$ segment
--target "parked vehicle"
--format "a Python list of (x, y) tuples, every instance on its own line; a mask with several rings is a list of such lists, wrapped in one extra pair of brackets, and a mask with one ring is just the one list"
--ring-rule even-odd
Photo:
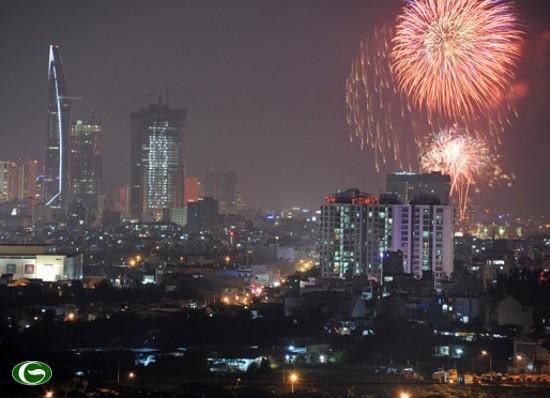
[(458, 381), (458, 371), (455, 369), (443, 370), (445, 369), (438, 369), (438, 371), (432, 373), (432, 380), (438, 383), (457, 383)]

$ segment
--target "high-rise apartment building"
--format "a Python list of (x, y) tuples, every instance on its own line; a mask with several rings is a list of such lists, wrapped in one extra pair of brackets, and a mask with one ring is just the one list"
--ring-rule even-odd
[(426, 196), (434, 196), (438, 198), (441, 204), (449, 204), (450, 185), (450, 177), (439, 172), (424, 173), (397, 172), (386, 175), (386, 193), (395, 194), (401, 203), (408, 203)]
[(326, 277), (347, 277), (366, 275), (379, 281), (383, 281), (383, 258), (386, 253), (392, 251), (402, 251), (403, 272), (413, 274), (418, 278), (422, 278), (424, 272), (432, 270), (434, 278), (434, 287), (440, 289), (441, 281), (451, 276), (453, 271), (453, 233), (454, 211), (452, 206), (426, 202), (404, 204), (390, 203), (380, 203), (371, 195), (353, 189), (327, 196), (321, 208), (320, 261), (322, 274)]
[(38, 180), (40, 165), (40, 161), (33, 159), (20, 159), (15, 162), (15, 192), (12, 194), (19, 199), (28, 199), (39, 200), (41, 196)]
[(82, 202), (90, 209), (95, 209), (97, 206), (97, 198), (102, 192), (103, 159), (102, 128), (95, 120), (90, 121), (76, 120), (71, 124), (70, 139), (69, 175), (70, 189), (72, 199)]
[(176, 207), (183, 207), (184, 197), (183, 125), (186, 114), (186, 109), (175, 109), (163, 104), (150, 105), (131, 115), (132, 133), (131, 156), (130, 211), (132, 218), (146, 218), (161, 219), (164, 209)]
[(320, 264), (323, 276), (328, 277), (349, 277), (366, 274), (367, 254), (366, 238), (367, 232), (367, 203), (376, 204), (376, 199), (369, 194), (361, 192), (355, 188), (342, 192), (338, 192), (325, 198), (325, 202), (321, 207), (320, 254)]
[(227, 214), (232, 213), (235, 209), (236, 194), (237, 178), (237, 174), (231, 171), (215, 171), (213, 172), (207, 172), (204, 187), (204, 195), (214, 197), (219, 201), (220, 213), (223, 214)]
[(394, 210), (392, 251), (402, 251), (404, 272), (413, 274), (418, 278), (422, 278), (423, 272), (432, 271), (434, 280), (434, 287), (439, 290), (441, 281), (451, 276), (454, 269), (454, 248), (453, 244), (454, 228), (454, 210), (453, 206), (425, 203), (414, 203), (403, 205), (396, 205)]
[(13, 194), (15, 190), (16, 182), (16, 166), (15, 162), (11, 161), (0, 161), (0, 202), (8, 201), (14, 198)]
[(0, 201), (5, 201), (15, 199), (30, 199), (39, 200), (41, 195), (38, 183), (39, 168), (39, 164), (38, 160), (26, 159), (19, 159), (16, 161), (0, 161)]
[(65, 207), (69, 182), (68, 164), (69, 160), (69, 138), (71, 103), (68, 97), (66, 84), (58, 45), (50, 45), (49, 56), (48, 85), (48, 133), (44, 166), (44, 178), (43, 183), (45, 206), (62, 209)]

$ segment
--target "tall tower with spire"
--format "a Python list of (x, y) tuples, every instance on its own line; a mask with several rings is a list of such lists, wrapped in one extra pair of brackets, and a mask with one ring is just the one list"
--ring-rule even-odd
[(50, 45), (49, 52), (48, 83), (48, 134), (45, 154), (43, 191), (46, 206), (59, 209), (64, 209), (66, 204), (68, 187), (69, 140), (71, 104), (68, 97), (66, 84), (58, 45)]

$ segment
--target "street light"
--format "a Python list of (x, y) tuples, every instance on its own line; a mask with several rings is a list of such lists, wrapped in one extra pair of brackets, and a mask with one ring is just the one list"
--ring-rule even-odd
[(488, 351), (486, 350), (482, 350), (481, 353), (482, 356), (484, 356), (488, 357), (489, 361), (490, 373), (492, 373), (492, 357)]
[(136, 375), (135, 373), (131, 371), (131, 372), (128, 373), (128, 378), (131, 380), (135, 379)]
[(294, 384), (298, 381), (298, 377), (297, 373), (293, 372), (292, 372), (289, 377), (291, 384), (291, 393), (294, 393)]
[(522, 361), (524, 360), (524, 356), (520, 354), (517, 354), (516, 357), (517, 362), (518, 366), (519, 369), (520, 367), (520, 370), (523, 370)]
[(52, 390), (48, 390), (44, 395), (45, 398), (53, 398), (54, 396), (54, 392)]
[(401, 391), (399, 395), (399, 398), (411, 398), (411, 394), (405, 391)]

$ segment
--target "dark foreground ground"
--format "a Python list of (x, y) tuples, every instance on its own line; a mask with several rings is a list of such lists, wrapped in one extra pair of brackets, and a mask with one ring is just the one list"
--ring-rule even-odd
[(321, 398), (330, 397), (353, 398), (470, 398), (550, 398), (550, 386), (500, 386), (478, 385), (474, 386), (460, 385), (422, 384), (405, 382), (401, 379), (362, 374), (354, 371), (315, 372), (310, 370), (300, 372), (300, 379), (295, 383), (293, 394), (287, 378), (284, 383), (280, 373), (265, 375), (249, 375), (187, 378), (183, 381), (173, 378), (149, 377), (145, 380), (137, 374), (133, 381), (124, 380), (119, 383), (113, 382), (89, 382), (77, 379), (55, 384), (49, 383), (45, 386), (33, 387), (19, 386), (14, 381), (3, 379), (0, 385), (0, 397), (21, 398), (47, 397), (50, 391), (52, 398), (110, 397), (129, 398), (151, 397), (166, 398), (184, 397), (189, 398), (255, 398), (300, 397)]

